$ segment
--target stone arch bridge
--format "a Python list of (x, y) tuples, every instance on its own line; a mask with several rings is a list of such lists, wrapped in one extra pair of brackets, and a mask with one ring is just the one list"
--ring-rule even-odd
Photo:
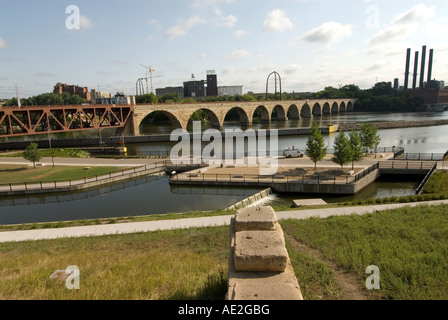
[(327, 100), (285, 100), (281, 101), (231, 102), (198, 103), (188, 104), (140, 104), (135, 106), (132, 120), (134, 135), (139, 135), (140, 131), (139, 127), (143, 120), (152, 113), (160, 112), (166, 115), (170, 120), (175, 128), (186, 129), (190, 120), (194, 113), (200, 110), (206, 113), (213, 127), (222, 130), (227, 115), (233, 110), (237, 112), (241, 121), (241, 124), (251, 126), (256, 115), (261, 116), (262, 122), (270, 122), (274, 120), (283, 121), (290, 119), (310, 118), (330, 114), (336, 114), (354, 111), (354, 105), (357, 99), (329, 99)]

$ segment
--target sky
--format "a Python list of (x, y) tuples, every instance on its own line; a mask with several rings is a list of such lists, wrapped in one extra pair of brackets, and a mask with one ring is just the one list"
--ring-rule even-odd
[[(406, 50), (411, 47), (411, 73), (415, 51), (422, 52), (422, 46), (435, 50), (432, 78), (448, 81), (448, 1), (444, 0), (225, 0), (168, 0), (162, 1), (144, 0), (39, 0), (0, 0), (0, 98), (10, 98), (16, 95), (16, 85), (21, 98), (53, 91), (54, 84), (61, 82), (113, 93), (119, 91), (131, 95), (135, 95), (137, 79), (149, 76), (149, 72), (142, 64), (153, 69), (153, 89), (171, 86), (180, 86), (194, 75), (196, 80), (205, 80), (208, 69), (216, 72), (219, 86), (242, 85), (245, 91), (265, 92), (268, 75), (275, 70), (281, 75), (283, 92), (317, 92), (329, 86), (337, 87), (348, 84), (358, 85), (362, 89), (369, 89), (377, 82), (399, 80), (401, 86), (404, 82)], [(272, 76), (269, 91), (274, 92)]]

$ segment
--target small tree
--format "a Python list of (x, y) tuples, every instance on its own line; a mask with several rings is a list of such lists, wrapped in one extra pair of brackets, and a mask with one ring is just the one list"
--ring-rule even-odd
[(352, 160), (351, 158), (352, 164), (352, 171), (354, 168), (354, 163), (358, 161), (363, 160), (362, 159), (364, 155), (363, 147), (362, 145), (360, 136), (358, 132), (352, 131), (349, 135), (349, 147), (350, 145)]
[(316, 170), (317, 162), (321, 160), (326, 156), (327, 152), (327, 147), (325, 147), (325, 142), (319, 129), (319, 128), (315, 122), (311, 130), (311, 135), (308, 139), (306, 146), (306, 153), (309, 158), (315, 163), (314, 170)]
[(35, 143), (31, 143), (25, 150), (23, 156), (25, 160), (32, 161), (33, 163), (34, 168), (36, 167), (35, 163), (43, 158), (42, 154), (40, 150), (38, 150), (38, 145)]
[(381, 140), (380, 136), (377, 133), (378, 130), (377, 127), (370, 123), (365, 123), (362, 127), (360, 136), (361, 142), (363, 146), (366, 150), (366, 155), (368, 151), (367, 148), (373, 149), (377, 147), (379, 144)]
[(344, 132), (340, 132), (336, 138), (335, 137), (334, 146), (334, 155), (332, 159), (333, 162), (340, 165), (342, 170), (344, 165), (348, 164), (352, 159), (352, 152), (349, 141), (347, 137)]

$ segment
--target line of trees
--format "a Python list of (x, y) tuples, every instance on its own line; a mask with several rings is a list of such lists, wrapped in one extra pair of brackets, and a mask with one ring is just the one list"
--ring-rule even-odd
[[(377, 127), (370, 123), (365, 123), (362, 127), (361, 132), (352, 131), (347, 136), (344, 132), (340, 132), (335, 139), (334, 144), (334, 153), (332, 161), (341, 166), (341, 171), (345, 165), (352, 163), (352, 170), (354, 167), (355, 162), (361, 161), (365, 155), (367, 155), (369, 149), (373, 149), (377, 147), (381, 141)], [(325, 141), (316, 123), (314, 123), (306, 145), (306, 154), (314, 163), (314, 168), (316, 171), (317, 162), (321, 161), (327, 154), (327, 148), (325, 145)]]
[[(25, 98), (20, 99), (22, 106), (45, 105), (77, 105), (90, 102), (86, 99), (82, 98), (78, 95), (75, 94), (71, 95), (65, 92), (60, 95), (53, 93), (46, 93), (31, 97)], [(18, 105), (16, 96), (6, 102), (4, 106), (16, 106)]]

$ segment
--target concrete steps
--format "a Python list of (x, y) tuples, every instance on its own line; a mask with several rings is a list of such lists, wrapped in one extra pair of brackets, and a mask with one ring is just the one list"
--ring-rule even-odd
[(304, 300), (286, 249), (283, 231), (277, 220), (275, 212), (272, 207), (252, 207), (238, 210), (235, 216), (231, 218), (230, 233), (230, 252), (228, 278), (228, 287), (227, 300)]

